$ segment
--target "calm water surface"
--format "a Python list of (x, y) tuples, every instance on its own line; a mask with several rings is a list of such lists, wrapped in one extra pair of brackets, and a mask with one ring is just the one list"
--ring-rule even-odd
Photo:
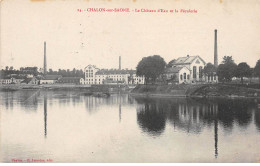
[(126, 94), (114, 95), (108, 98), (99, 98), (79, 95), (79, 92), (71, 91), (45, 91), (25, 90), (13, 92), (0, 92), (0, 116), (1, 120), (0, 141), (0, 161), (5, 162), (12, 162), (12, 159), (18, 159), (24, 162), (31, 159), (44, 160), (50, 159), (54, 162), (260, 162), (260, 117), (259, 100), (205, 100), (183, 99), (156, 99), (134, 98)]

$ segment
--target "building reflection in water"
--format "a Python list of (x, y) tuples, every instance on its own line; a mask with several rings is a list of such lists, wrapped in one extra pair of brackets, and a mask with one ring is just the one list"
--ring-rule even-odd
[(45, 139), (47, 136), (47, 97), (45, 93), (44, 95), (44, 131)]
[(217, 117), (215, 117), (214, 124), (214, 131), (215, 145), (215, 156), (217, 159), (218, 153), (218, 122)]
[(36, 111), (38, 107), (38, 98), (40, 94), (40, 92), (38, 89), (37, 91), (33, 90), (27, 91), (29, 90), (23, 90), (19, 91), (13, 91), (1, 92), (0, 97), (0, 104), (3, 105), (4, 105), (6, 110), (12, 110), (14, 106), (18, 104), (22, 109), (23, 107), (25, 111)]
[(118, 97), (119, 95), (119, 122), (121, 122), (121, 94), (119, 93)]
[[(119, 105), (121, 109), (123, 105), (129, 105), (129, 100), (128, 95), (126, 94), (113, 94), (109, 97), (101, 97), (85, 96), (83, 100), (83, 101), (85, 104), (86, 110), (90, 113), (94, 112), (100, 109), (100, 106), (112, 106)], [(131, 101), (133, 102), (133, 100), (130, 100)]]
[[(231, 133), (234, 126), (235, 125), (240, 128), (247, 128), (251, 122), (255, 123), (259, 130), (260, 123), (259, 120), (260, 113), (254, 110), (257, 108), (257, 104), (249, 100), (228, 100), (224, 99), (214, 100), (204, 100), (182, 99), (155, 99), (135, 98), (138, 104), (136, 108), (137, 110), (137, 122), (141, 130), (146, 133), (150, 135), (154, 135), (159, 136), (164, 132), (166, 121), (173, 126), (174, 129), (185, 131), (185, 132), (195, 134), (200, 134), (205, 127), (210, 127), (214, 132), (214, 152), (216, 159), (219, 153), (218, 144), (218, 132), (220, 125), (224, 130), (224, 132)], [(254, 122), (251, 120), (254, 113)]]

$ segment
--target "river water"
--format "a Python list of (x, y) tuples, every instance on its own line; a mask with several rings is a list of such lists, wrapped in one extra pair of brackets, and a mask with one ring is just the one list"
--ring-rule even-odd
[(260, 162), (260, 110), (258, 105), (260, 101), (255, 99), (216, 99), (212, 100), (186, 99), (159, 99), (135, 98), (125, 94), (116, 94), (106, 98), (101, 98), (80, 95), (80, 92), (70, 91), (49, 91), (24, 90), (11, 92), (0, 92), (0, 116), (1, 122), (0, 139), (0, 161), (5, 162), (94, 162)]

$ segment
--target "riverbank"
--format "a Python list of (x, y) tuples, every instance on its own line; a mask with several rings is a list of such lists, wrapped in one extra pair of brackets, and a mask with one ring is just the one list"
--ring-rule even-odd
[(238, 98), (260, 98), (260, 89), (256, 89), (254, 88), (241, 86), (222, 84), (181, 84), (179, 85), (139, 85), (134, 88), (131, 92), (130, 94), (133, 96), (154, 97), (187, 97), (206, 98), (217, 97)]
[(58, 90), (67, 91), (80, 91), (83, 93), (91, 93), (96, 92), (111, 93), (115, 93), (122, 92), (120, 93), (129, 92), (131, 89), (132, 88), (126, 85), (84, 85), (66, 84), (49, 84), (39, 85), (17, 84), (9, 84), (7, 85), (0, 85), (0, 91), (8, 91), (27, 90), (49, 90), (60, 91)]

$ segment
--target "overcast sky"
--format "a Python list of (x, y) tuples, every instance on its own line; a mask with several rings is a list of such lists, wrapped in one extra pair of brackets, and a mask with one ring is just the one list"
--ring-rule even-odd
[[(2, 0), (0, 12), (1, 16), (1, 49), (1, 59), (0, 63), (1, 67), (8, 66), (13, 66), (16, 68), (31, 66), (43, 67), (43, 42), (47, 41), (47, 67), (54, 69), (82, 69), (89, 64), (93, 64), (100, 68), (118, 68), (118, 57), (122, 56), (122, 68), (130, 68), (135, 69), (137, 64), (143, 57), (153, 55), (160, 55), (167, 63), (171, 60), (180, 57), (188, 55), (199, 55), (207, 62), (213, 63), (214, 55), (214, 29), (218, 29), (218, 45), (219, 63), (224, 55), (233, 56), (236, 63), (247, 62), (251, 67), (255, 66), (256, 62), (260, 57), (260, 1), (256, 0), (225, 0), (221, 1), (217, 0), (143, 0), (138, 0), (134, 1), (128, 0), (121, 1), (113, 0), (50, 0), (37, 2), (26, 0)], [(196, 14), (170, 13), (137, 13), (133, 12), (125, 13), (99, 13), (77, 12), (77, 9), (98, 8), (103, 8), (107, 8), (154, 9), (195, 9), (199, 12)]]

